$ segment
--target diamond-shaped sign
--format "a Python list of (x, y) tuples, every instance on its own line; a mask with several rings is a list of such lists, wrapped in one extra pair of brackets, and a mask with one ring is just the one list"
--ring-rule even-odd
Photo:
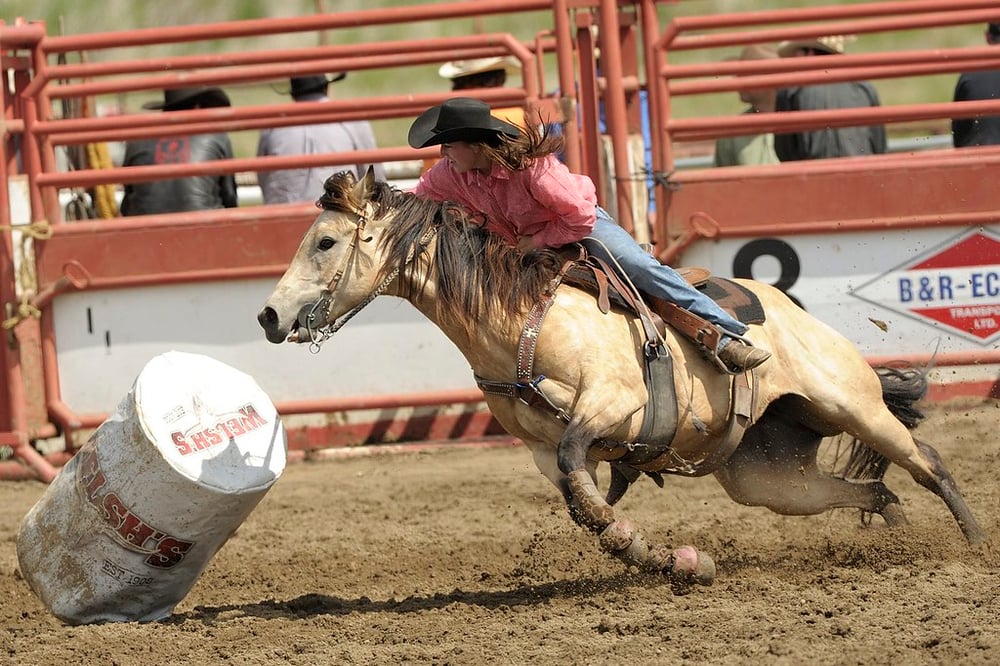
[(1000, 236), (988, 229), (978, 228), (963, 233), (940, 246), (900, 265), (851, 291), (858, 298), (924, 321), (931, 321), (985, 346), (1000, 338)]

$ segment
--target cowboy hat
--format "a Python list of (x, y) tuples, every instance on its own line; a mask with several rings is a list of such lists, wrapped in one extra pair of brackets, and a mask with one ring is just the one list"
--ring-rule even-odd
[(791, 40), (781, 42), (778, 47), (778, 55), (781, 57), (789, 57), (794, 56), (799, 49), (810, 49), (819, 51), (828, 54), (844, 54), (846, 43), (857, 38), (853, 35), (831, 35), (814, 38), (809, 38), (798, 40)]
[(324, 91), (327, 85), (343, 80), (347, 76), (347, 72), (339, 72), (329, 77), (322, 75), (313, 75), (297, 77), (292, 77), (289, 81), (290, 85), (288, 89), (283, 91), (278, 91), (284, 94), (288, 94), (293, 97), (297, 97), (311, 93)]
[(491, 115), (489, 105), (479, 100), (470, 98), (456, 97), (424, 111), (412, 124), (408, 133), (408, 144), (415, 149), (457, 141), (495, 141), (502, 135), (515, 139), (522, 133), (516, 126)]
[(166, 111), (189, 108), (197, 104), (203, 107), (216, 107), (231, 106), (230, 101), (226, 93), (219, 88), (213, 87), (195, 87), (187, 88), (164, 89), (164, 101), (155, 101), (144, 103), (141, 108), (148, 109), (160, 109)]
[(737, 61), (760, 60), (777, 58), (779, 54), (775, 49), (769, 46), (756, 44), (752, 44), (744, 47), (738, 56), (732, 56), (725, 59), (725, 61)]
[(521, 62), (510, 56), (462, 60), (457, 60), (444, 63), (439, 69), (438, 74), (443, 78), (452, 80), (461, 77), (488, 72), (502, 70), (509, 74), (513, 74), (521, 71)]

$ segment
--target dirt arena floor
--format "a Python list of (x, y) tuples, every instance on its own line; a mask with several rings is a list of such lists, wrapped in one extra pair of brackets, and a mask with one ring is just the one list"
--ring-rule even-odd
[(70, 627), (51, 616), (19, 575), (15, 551), (16, 527), (46, 487), (36, 482), (0, 482), (0, 663), (46, 666), (162, 664), (615, 664), (999, 664), (1000, 656), (1000, 402), (931, 407), (920, 436), (938, 445), (994, 546), (974, 551), (967, 547), (942, 503), (894, 468), (886, 479), (902, 500), (912, 524), (899, 530), (861, 526), (857, 512), (842, 510), (815, 517), (786, 517), (732, 503), (713, 479), (669, 479), (664, 491), (645, 479), (619, 504), (659, 543), (695, 545), (715, 557), (719, 572), (714, 586), (676, 596), (665, 581), (631, 574), (599, 551), (596, 540), (572, 524), (553, 488), (536, 472), (526, 449), (514, 446), (391, 455), (291, 465), (237, 534), (224, 546), (169, 620)]

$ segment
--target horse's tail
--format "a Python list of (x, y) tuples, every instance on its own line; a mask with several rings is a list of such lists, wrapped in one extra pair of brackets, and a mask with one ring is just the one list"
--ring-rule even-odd
[[(880, 367), (875, 369), (881, 382), (884, 402), (894, 416), (909, 429), (914, 429), (925, 416), (914, 404), (925, 396), (928, 384), (927, 377), (927, 370), (910, 366), (900, 367)], [(834, 472), (838, 477), (851, 479), (882, 479), (890, 462), (879, 453), (871, 449), (860, 440), (852, 439), (846, 446), (846, 461), (841, 469)]]

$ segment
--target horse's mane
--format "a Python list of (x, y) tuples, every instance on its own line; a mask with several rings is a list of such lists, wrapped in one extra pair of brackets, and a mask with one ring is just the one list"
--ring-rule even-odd
[[(375, 182), (369, 201), (374, 205), (373, 218), (393, 217), (380, 242), (386, 258), (378, 277), (379, 282), (396, 269), (401, 270), (404, 299), (420, 292), (424, 285), (417, 283), (418, 262), (410, 260), (422, 250), (421, 239), (425, 240), (431, 226), (437, 231), (430, 238), (435, 245), (435, 252), (424, 279), (436, 282), (438, 313), (472, 332), (481, 324), (504, 321), (511, 314), (526, 312), (556, 275), (561, 264), (556, 254), (548, 250), (522, 254), (479, 224), (459, 205), (449, 202), (439, 203), (402, 191), (384, 182)], [(363, 209), (367, 202), (358, 200), (353, 172), (345, 171), (331, 176), (325, 183), (325, 192), (316, 205), (328, 211), (352, 212)]]

